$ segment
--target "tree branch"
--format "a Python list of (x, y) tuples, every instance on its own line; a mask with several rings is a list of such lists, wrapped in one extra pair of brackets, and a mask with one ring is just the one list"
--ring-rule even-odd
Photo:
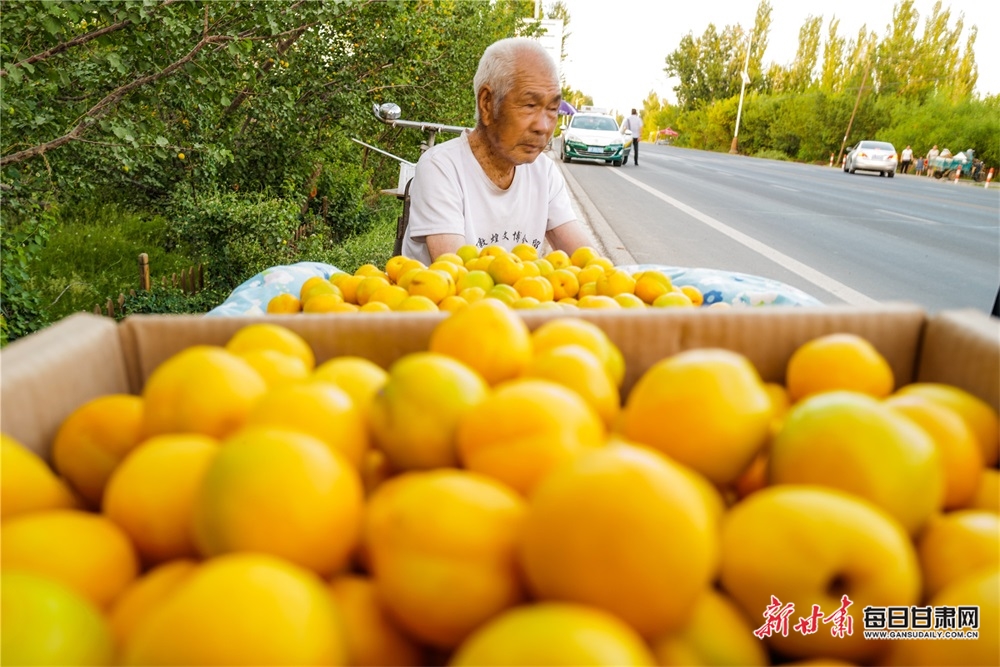
[(204, 36), (189, 53), (157, 73), (137, 79), (114, 90), (92, 107), (70, 131), (58, 138), (31, 148), (0, 158), (0, 167), (12, 163), (18, 163), (59, 147), (77, 139), (102, 115), (115, 103), (137, 88), (165, 77), (189, 62), (208, 44), (235, 39), (229, 35)]
[[(307, 30), (316, 25), (316, 23), (310, 23), (293, 30), (288, 39), (278, 45), (277, 50), (277, 56), (283, 55), (300, 36)], [(252, 92), (249, 88), (244, 88), (233, 100), (227, 109), (223, 113), (223, 118), (227, 117), (243, 104)], [(265, 74), (274, 66), (274, 60), (263, 64), (261, 68)]]
[[(45, 51), (13, 64), (10, 68), (33, 64), (103, 36), (122, 29), (134, 23), (130, 18), (120, 22), (60, 44)], [(153, 12), (164, 7), (180, 1), (181, 0), (165, 0), (162, 4), (152, 10)], [(0, 77), (8, 76), (8, 69), (0, 69)]]

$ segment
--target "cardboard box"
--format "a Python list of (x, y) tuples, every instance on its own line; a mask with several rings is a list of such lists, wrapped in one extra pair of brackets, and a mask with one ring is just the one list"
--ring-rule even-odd
[[(386, 367), (405, 353), (425, 349), (434, 326), (448, 315), (441, 313), (391, 313), (369, 316), (333, 315), (270, 316), (255, 318), (207, 318), (199, 316), (132, 316), (120, 323), (91, 314), (75, 314), (0, 351), (0, 429), (46, 457), (58, 426), (72, 410), (92, 398), (109, 393), (137, 393), (156, 366), (173, 354), (193, 344), (224, 344), (237, 329), (257, 320), (279, 323), (300, 333), (314, 348), (318, 364), (334, 356), (350, 354), (366, 357)], [(690, 348), (721, 347), (743, 353), (753, 362), (765, 380), (783, 382), (787, 360), (799, 345), (819, 335), (848, 331), (868, 339), (886, 357), (894, 372), (897, 386), (916, 381), (944, 382), (966, 389), (1000, 410), (1000, 320), (975, 311), (952, 311), (929, 317), (920, 307), (904, 304), (886, 304), (868, 308), (842, 306), (716, 310), (662, 309), (642, 311), (580, 311), (579, 316), (600, 325), (624, 353), (627, 369), (623, 397), (645, 370), (660, 359)], [(560, 314), (549, 311), (520, 311), (531, 329)]]

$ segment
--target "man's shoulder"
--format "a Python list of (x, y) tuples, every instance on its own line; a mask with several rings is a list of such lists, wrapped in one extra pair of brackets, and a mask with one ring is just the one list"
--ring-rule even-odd
[(434, 161), (440, 159), (450, 160), (464, 151), (469, 150), (468, 141), (464, 134), (455, 138), (436, 144), (428, 149), (420, 156), (419, 161)]

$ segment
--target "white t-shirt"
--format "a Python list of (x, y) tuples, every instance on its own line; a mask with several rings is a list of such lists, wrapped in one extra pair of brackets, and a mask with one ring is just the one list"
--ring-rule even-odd
[(637, 115), (631, 115), (625, 118), (623, 125), (624, 125), (623, 131), (624, 133), (624, 129), (629, 129), (632, 133), (633, 138), (640, 139), (642, 132), (643, 124), (640, 116), (636, 114)]
[(534, 162), (516, 167), (513, 180), (508, 190), (501, 189), (490, 180), (475, 157), (465, 132), (457, 138), (435, 145), (424, 153), (418, 161), (410, 188), (409, 220), (402, 247), (403, 254), (428, 264), (432, 261), (424, 237), (433, 234), (456, 234), (464, 236), (469, 243), (481, 248), (491, 244), (511, 249), (522, 242), (541, 250), (546, 232), (576, 219), (563, 178), (555, 163), (546, 156), (539, 156)]

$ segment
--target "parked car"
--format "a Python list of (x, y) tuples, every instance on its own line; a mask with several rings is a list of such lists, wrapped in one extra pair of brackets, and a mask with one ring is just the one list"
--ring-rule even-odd
[(561, 148), (560, 157), (565, 162), (569, 162), (573, 159), (591, 159), (600, 160), (620, 167), (629, 157), (631, 146), (631, 133), (627, 131), (623, 134), (614, 118), (610, 115), (599, 113), (577, 113), (570, 117), (569, 122), (561, 127)]
[(852, 174), (858, 171), (878, 171), (881, 176), (894, 177), (898, 162), (896, 150), (892, 144), (887, 142), (866, 140), (860, 142), (850, 150), (844, 163), (843, 170)]

